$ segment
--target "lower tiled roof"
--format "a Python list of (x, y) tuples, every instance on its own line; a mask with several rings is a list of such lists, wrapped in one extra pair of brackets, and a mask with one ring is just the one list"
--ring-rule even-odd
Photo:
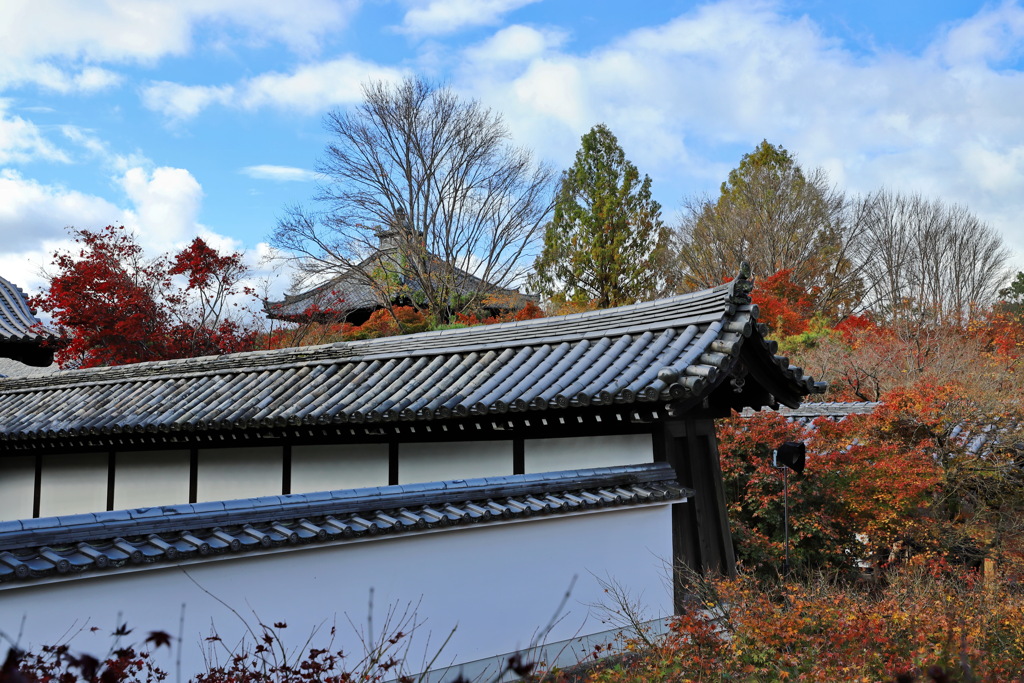
[[(961, 446), (967, 453), (982, 455), (996, 448), (1009, 448), (1019, 452), (1024, 450), (1021, 440), (1023, 426), (1015, 419), (1011, 418), (998, 422), (961, 422), (948, 428), (947, 437), (951, 443)], [(813, 402), (803, 404), (797, 408), (781, 407), (777, 410), (789, 420), (797, 423), (806, 428), (813, 429), (815, 420), (822, 418), (835, 422), (841, 421), (852, 415), (867, 415), (873, 413), (883, 402)], [(754, 412), (748, 409), (743, 412), (744, 416), (750, 416)]]
[(439, 482), (158, 507), (0, 522), (0, 582), (21, 582), (52, 577), (69, 577), (86, 572), (115, 572), (152, 565), (267, 551), (279, 548), (363, 539), (390, 534), (406, 534), (451, 527), (509, 521), (543, 515), (565, 515), (592, 511), (602, 508), (678, 502), (694, 493), (676, 483), (674, 470), (666, 463), (647, 464)]
[[(881, 404), (877, 402), (806, 402), (795, 408), (780, 406), (777, 411), (791, 420), (807, 427), (817, 419), (823, 417), (834, 422), (840, 421), (851, 415), (871, 414)], [(753, 415), (755, 410), (748, 408), (743, 411), (745, 418)]]

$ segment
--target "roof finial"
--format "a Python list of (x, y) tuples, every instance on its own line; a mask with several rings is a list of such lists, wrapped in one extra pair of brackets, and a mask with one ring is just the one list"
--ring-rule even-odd
[(731, 300), (735, 303), (741, 304), (750, 302), (750, 293), (753, 288), (753, 283), (751, 280), (751, 270), (749, 262), (742, 261), (736, 278), (731, 281)]

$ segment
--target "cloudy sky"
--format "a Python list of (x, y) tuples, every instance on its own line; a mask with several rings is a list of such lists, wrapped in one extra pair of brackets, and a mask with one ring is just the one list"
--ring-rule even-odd
[(0, 274), (30, 290), (39, 289), (50, 252), (66, 244), (66, 225), (93, 229), (120, 223), (135, 229), (148, 250), (168, 250), (201, 234), (221, 248), (243, 249), (254, 264), (266, 250), (265, 240), (284, 206), (308, 200), (316, 188), (313, 170), (328, 138), (321, 125), (324, 113), (359, 101), (361, 82), (419, 74), (444, 83), (502, 113), (517, 143), (531, 148), (558, 169), (570, 164), (581, 135), (596, 123), (605, 122), (643, 173), (647, 173), (670, 221), (686, 198), (715, 191), (730, 169), (762, 139), (787, 147), (805, 167), (823, 166), (836, 184), (855, 194), (883, 187), (965, 204), (1002, 233), (1015, 251), (1017, 269), (1024, 267), (1024, 5), (1015, 1), (987, 3), (932, 0), (649, 1), (485, 0), (4, 0), (0, 8)]

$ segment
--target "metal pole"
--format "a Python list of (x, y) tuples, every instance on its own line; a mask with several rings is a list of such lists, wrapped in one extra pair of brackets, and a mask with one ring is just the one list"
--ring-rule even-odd
[(788, 576), (789, 570), (789, 544), (788, 521), (788, 467), (783, 466), (784, 476), (784, 523), (785, 545), (785, 556), (783, 568), (783, 576)]

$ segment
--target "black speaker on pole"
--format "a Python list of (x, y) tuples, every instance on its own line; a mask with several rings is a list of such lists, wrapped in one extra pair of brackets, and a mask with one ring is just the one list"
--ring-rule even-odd
[(802, 442), (796, 442), (788, 441), (780, 445), (775, 452), (775, 467), (785, 466), (798, 473), (802, 473), (805, 467), (806, 461), (806, 445)]
[(806, 463), (806, 445), (802, 442), (787, 441), (776, 448), (773, 453), (773, 467), (783, 470), (784, 486), (784, 518), (785, 552), (783, 567), (783, 576), (787, 576), (790, 570), (789, 553), (789, 529), (788, 519), (789, 515), (788, 498), (788, 473), (790, 469), (798, 473), (802, 473)]

